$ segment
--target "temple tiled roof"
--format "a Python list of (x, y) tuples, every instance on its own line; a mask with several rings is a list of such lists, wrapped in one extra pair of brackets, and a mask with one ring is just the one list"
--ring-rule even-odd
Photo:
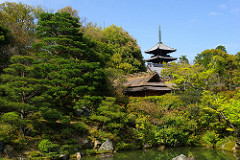
[[(143, 73), (133, 74), (126, 77), (126, 81), (127, 80), (123, 85), (127, 87), (125, 91), (130, 92), (140, 91), (147, 90), (164, 91), (171, 91), (171, 89), (166, 86), (165, 82), (161, 82), (159, 75), (155, 72), (146, 72), (148, 73)], [(152, 81), (150, 80), (154, 78), (155, 80)]]
[(163, 56), (157, 55), (159, 56), (155, 56), (145, 60), (147, 62), (152, 62), (153, 60), (160, 59), (168, 60), (169, 61), (175, 60), (178, 58), (174, 57)]
[(157, 51), (158, 50), (163, 50), (168, 52), (169, 53), (174, 52), (177, 50), (175, 49), (174, 49), (170, 47), (169, 47), (162, 43), (159, 43), (150, 49), (146, 51), (145, 52), (145, 53), (152, 54), (152, 53)]

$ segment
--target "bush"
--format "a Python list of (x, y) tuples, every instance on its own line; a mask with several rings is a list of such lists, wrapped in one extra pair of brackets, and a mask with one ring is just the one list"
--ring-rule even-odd
[(73, 125), (76, 130), (82, 133), (86, 133), (87, 131), (87, 127), (86, 129), (87, 125), (83, 122), (77, 122), (77, 123)]
[(220, 149), (229, 151), (233, 151), (233, 147), (235, 146), (237, 139), (238, 138), (230, 136), (223, 139), (221, 139), (216, 143), (216, 147)]
[(2, 140), (6, 143), (9, 143), (11, 138), (12, 138), (11, 133), (12, 132), (14, 131), (11, 125), (9, 124), (2, 124), (4, 123), (0, 124), (0, 140)]
[(86, 149), (86, 151), (85, 151), (87, 155), (97, 154), (95, 153), (97, 152), (93, 149)]
[(35, 158), (39, 158), (43, 156), (41, 152), (37, 151), (33, 151), (29, 152), (29, 158), (32, 158), (30, 159)]
[(49, 110), (49, 108), (41, 108), (41, 114), (44, 119), (50, 121), (54, 122), (55, 121), (61, 118), (61, 115), (58, 111), (54, 110)]
[(52, 159), (55, 160), (53, 159), (58, 159), (60, 155), (58, 152), (50, 152), (46, 154), (46, 156), (48, 159)]
[(51, 147), (52, 143), (53, 142), (51, 142), (47, 139), (45, 139), (41, 141), (40, 142), (38, 146), (38, 149), (43, 152), (49, 152), (49, 148)]
[(216, 144), (219, 140), (220, 142), (219, 134), (217, 134), (213, 131), (207, 131), (203, 137), (202, 138), (202, 139), (206, 144), (211, 145), (212, 145), (213, 148), (217, 147), (216, 146)]
[(159, 144), (165, 144), (167, 146), (173, 146), (182, 145), (186, 143), (187, 139), (187, 133), (185, 133), (181, 130), (177, 129), (173, 127), (168, 127), (170, 128), (163, 128), (157, 131), (156, 130), (155, 137), (155, 138)]
[(134, 150), (138, 148), (138, 146), (134, 143), (133, 142), (131, 143), (121, 142), (116, 145), (116, 150)]
[(62, 116), (61, 119), (62, 124), (69, 125), (70, 123), (70, 119), (66, 116)]
[(61, 135), (61, 136), (67, 139), (67, 138), (71, 138), (72, 137), (73, 129), (71, 128), (64, 128), (63, 130), (62, 128)]
[(20, 117), (20, 115), (16, 112), (7, 112), (9, 113), (4, 113), (1, 118), (3, 122), (5, 122), (10, 124), (14, 126), (18, 126), (22, 124), (24, 124), (24, 122)]
[(66, 155), (74, 154), (74, 147), (71, 145), (64, 145), (60, 147), (60, 153)]

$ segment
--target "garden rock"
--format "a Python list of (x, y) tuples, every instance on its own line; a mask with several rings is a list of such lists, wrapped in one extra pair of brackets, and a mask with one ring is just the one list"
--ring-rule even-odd
[(147, 144), (144, 144), (143, 148), (146, 148), (144, 149), (149, 148), (151, 147), (151, 144), (150, 146), (148, 142)]
[(12, 156), (12, 154), (14, 150), (14, 148), (10, 145), (5, 145), (4, 149), (4, 153), (10, 155), (8, 156)]
[(76, 113), (74, 114), (80, 117), (81, 116), (86, 116), (90, 114), (91, 113), (90, 109), (84, 106), (84, 107), (76, 109), (74, 113)]
[(102, 144), (100, 148), (99, 147), (99, 151), (113, 151), (114, 150), (112, 142), (108, 139), (105, 139), (107, 140), (103, 143)]
[(59, 160), (69, 160), (69, 155), (60, 154), (62, 155), (59, 156)]
[(76, 155), (76, 160), (80, 160), (81, 159), (81, 155), (80, 152), (77, 152)]
[(195, 160), (192, 158), (188, 158), (184, 155), (182, 154), (172, 159), (173, 160)]

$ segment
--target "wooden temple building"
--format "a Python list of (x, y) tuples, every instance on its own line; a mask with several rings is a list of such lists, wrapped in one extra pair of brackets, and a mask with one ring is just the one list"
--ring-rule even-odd
[(171, 91), (172, 90), (168, 87), (167, 86), (164, 81), (161, 80), (161, 78), (158, 73), (154, 72), (146, 72), (144, 73), (137, 73), (129, 75), (126, 78), (127, 81), (123, 84), (126, 88), (125, 91), (126, 95), (131, 96), (141, 97), (148, 96), (158, 96), (162, 95), (166, 93), (170, 93)]
[(167, 46), (161, 42), (161, 31), (159, 26), (159, 42), (153, 47), (146, 51), (144, 52), (147, 54), (152, 54), (151, 58), (144, 60), (149, 63), (147, 63), (147, 68), (148, 72), (146, 73), (138, 73), (126, 76), (126, 81), (123, 85), (126, 87), (125, 91), (126, 95), (132, 96), (136, 96), (140, 97), (145, 96), (156, 96), (163, 95), (163, 94), (171, 92), (171, 87), (166, 85), (166, 84), (161, 76), (161, 70), (163, 69), (164, 65), (168, 65), (168, 62), (176, 60), (177, 58), (172, 57), (168, 54), (175, 52), (177, 50)]

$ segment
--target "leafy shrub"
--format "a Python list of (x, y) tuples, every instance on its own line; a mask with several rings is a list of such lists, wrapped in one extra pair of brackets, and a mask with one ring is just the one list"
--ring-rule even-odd
[(212, 145), (213, 148), (217, 147), (216, 146), (216, 144), (219, 140), (220, 142), (219, 134), (217, 134), (213, 131), (207, 131), (202, 138), (202, 139), (206, 144), (211, 145)]
[(78, 131), (82, 133), (86, 133), (87, 131), (87, 125), (83, 122), (78, 122), (72, 126)]
[(51, 147), (52, 143), (53, 142), (51, 142), (47, 139), (45, 139), (41, 141), (40, 142), (38, 146), (38, 149), (43, 152), (49, 152), (49, 148)]
[(67, 116), (63, 116), (62, 115), (61, 120), (62, 123), (67, 125), (70, 124), (70, 120)]
[(66, 144), (77, 144), (79, 142), (77, 140), (72, 138), (73, 139), (67, 139), (63, 142)]
[(31, 159), (34, 158), (42, 157), (43, 156), (41, 152), (37, 151), (31, 151), (30, 153), (29, 151), (29, 156)]
[(187, 136), (185, 135), (188, 133), (185, 133), (181, 130), (171, 127), (167, 127), (169, 128), (163, 128), (159, 130), (155, 133), (155, 138), (159, 144), (164, 144), (168, 146), (173, 146), (185, 144), (187, 140)]
[(141, 115), (136, 119), (136, 128), (135, 132), (138, 140), (140, 140), (139, 142), (142, 146), (147, 143), (151, 145), (153, 143), (154, 139), (154, 133), (153, 131), (155, 130), (155, 126), (149, 122), (148, 117)]
[(10, 124), (15, 126), (19, 126), (19, 125), (24, 123), (24, 122), (20, 117), (20, 115), (16, 112), (7, 112), (9, 113), (4, 113), (1, 118), (3, 122), (6, 122)]
[(73, 131), (73, 129), (68, 127), (63, 129), (62, 128), (61, 135), (61, 136), (67, 138), (71, 138)]
[(60, 146), (57, 144), (51, 144), (48, 149), (50, 153), (51, 152), (59, 152)]
[(118, 143), (116, 146), (116, 150), (134, 150), (138, 148), (138, 146), (134, 143), (128, 143), (121, 141), (123, 142)]
[(194, 146), (198, 146), (199, 144), (200, 139), (199, 135), (196, 135), (192, 134), (188, 137), (187, 144), (187, 145)]
[(50, 152), (46, 154), (46, 156), (48, 159), (52, 159), (55, 160), (53, 159), (58, 159), (60, 155), (58, 152)]
[(4, 123), (0, 124), (0, 140), (2, 140), (6, 143), (8, 143), (9, 142), (11, 138), (11, 134), (10, 134), (13, 129), (11, 125), (9, 124), (2, 124)]
[(60, 153), (66, 155), (74, 154), (74, 147), (71, 145), (64, 145), (60, 147)]
[(50, 109), (48, 108), (41, 108), (41, 114), (44, 119), (50, 121), (55, 121), (61, 118), (61, 114), (57, 111), (53, 109), (48, 110)]
[(86, 149), (86, 151), (85, 151), (87, 155), (97, 154), (95, 153), (97, 152), (93, 149)]

